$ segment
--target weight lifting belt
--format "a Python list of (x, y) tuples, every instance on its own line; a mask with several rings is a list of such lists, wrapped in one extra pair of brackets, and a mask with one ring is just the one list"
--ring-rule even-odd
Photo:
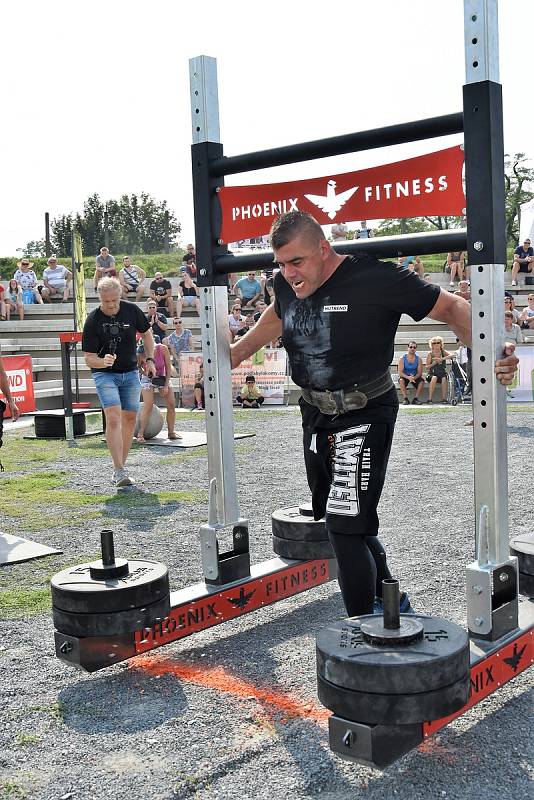
[(318, 408), (321, 413), (334, 416), (365, 408), (368, 401), (384, 394), (394, 386), (389, 369), (386, 373), (368, 382), (357, 384), (338, 390), (326, 390), (322, 391), (306, 388), (301, 388), (302, 397), (308, 403)]

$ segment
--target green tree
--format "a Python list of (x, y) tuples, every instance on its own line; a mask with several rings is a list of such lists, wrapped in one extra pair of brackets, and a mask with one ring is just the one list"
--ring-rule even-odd
[(530, 187), (534, 187), (534, 168), (528, 166), (529, 158), (523, 153), (517, 153), (512, 156), (505, 154), (505, 197), (506, 231), (507, 242), (517, 247), (519, 240), (519, 210), (520, 206), (534, 198), (534, 192)]
[(37, 258), (46, 256), (46, 243), (44, 238), (39, 240), (32, 240), (28, 242), (23, 248), (17, 248), (16, 252), (19, 252), (23, 256), (30, 258)]
[(144, 192), (139, 195), (134, 194), (121, 196), (118, 200), (102, 201), (98, 194), (91, 195), (84, 201), (82, 213), (65, 215), (53, 220), (51, 225), (54, 248), (63, 255), (70, 255), (72, 229), (76, 229), (81, 234), (83, 251), (88, 254), (97, 253), (106, 240), (105, 229), (106, 222), (110, 250), (116, 253), (143, 254), (162, 253), (165, 245), (165, 219), (168, 212), (168, 230), (170, 249), (174, 251), (178, 249), (178, 237), (181, 227), (174, 214), (168, 209), (166, 201), (158, 201)]

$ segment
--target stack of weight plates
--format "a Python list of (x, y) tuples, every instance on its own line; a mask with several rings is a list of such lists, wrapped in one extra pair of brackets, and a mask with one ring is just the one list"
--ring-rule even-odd
[[(375, 724), (404, 725), (437, 719), (461, 709), (467, 701), (470, 687), (470, 663), (468, 634), (464, 629), (444, 619), (412, 615), (402, 617), (397, 641), (372, 643), (364, 637), (365, 623), (377, 627), (384, 622), (380, 616), (375, 615), (336, 621), (319, 633), (316, 644), (318, 681), (318, 696), (323, 705), (340, 717), (360, 723)], [(419, 628), (419, 638), (414, 638), (413, 630)]]
[(273, 551), (281, 557), (292, 560), (306, 560), (324, 558), (334, 558), (334, 554), (326, 532), (324, 519), (314, 521), (311, 503), (303, 503), (298, 506), (279, 509), (272, 513)]

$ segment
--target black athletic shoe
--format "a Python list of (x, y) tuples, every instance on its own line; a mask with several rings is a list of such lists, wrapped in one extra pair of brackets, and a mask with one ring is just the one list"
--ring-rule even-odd
[(407, 398), (406, 397), (403, 401), (404, 406), (405, 405), (409, 405), (410, 403), (409, 399)]
[(415, 397), (412, 402), (413, 405), (417, 405), (420, 404), (420, 400), (416, 397)]

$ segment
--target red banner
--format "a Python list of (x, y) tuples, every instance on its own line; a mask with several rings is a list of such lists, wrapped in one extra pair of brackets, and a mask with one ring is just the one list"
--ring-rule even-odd
[[(34, 395), (33, 379), (32, 374), (32, 360), (30, 355), (23, 355), (21, 356), (3, 356), (3, 362), (8, 378), (11, 393), (21, 413), (36, 411)], [(9, 407), (5, 412), (5, 416), (10, 417)], [(0, 399), (5, 400), (4, 394), (0, 393)]]
[(220, 238), (227, 243), (268, 233), (275, 218), (281, 214), (294, 210), (310, 212), (321, 225), (360, 220), (432, 216), (462, 216), (465, 212), (465, 196), (462, 183), (464, 153), (461, 145), (406, 160), (354, 172), (331, 176), (283, 183), (233, 187), (222, 187), (218, 194), (222, 210), (222, 224)]

